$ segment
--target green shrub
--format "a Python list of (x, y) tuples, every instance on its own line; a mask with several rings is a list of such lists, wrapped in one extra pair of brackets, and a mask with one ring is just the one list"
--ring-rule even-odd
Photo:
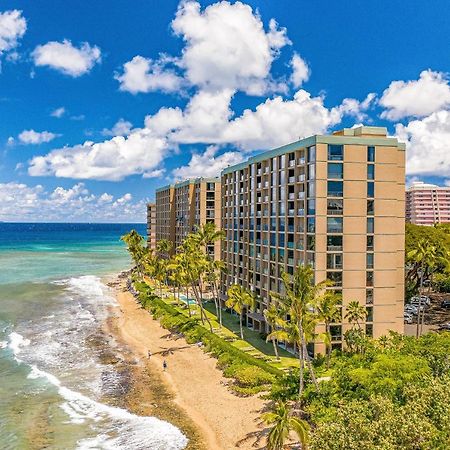
[(238, 384), (242, 386), (252, 387), (272, 383), (274, 380), (274, 376), (268, 373), (262, 369), (258, 367), (254, 366), (241, 366), (235, 371), (234, 376)]
[(434, 276), (433, 285), (434, 289), (439, 292), (446, 293), (450, 293), (450, 275), (446, 274), (441, 274), (439, 273)]

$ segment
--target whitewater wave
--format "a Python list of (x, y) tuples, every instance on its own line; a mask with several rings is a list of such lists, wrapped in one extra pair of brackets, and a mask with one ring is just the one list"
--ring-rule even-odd
[[(177, 428), (169, 423), (151, 416), (137, 416), (122, 408), (107, 405), (94, 400), (83, 394), (65, 386), (61, 382), (56, 376), (39, 368), (35, 365), (30, 365), (29, 379), (42, 379), (56, 389), (58, 393), (64, 400), (60, 406), (69, 418), (69, 423), (78, 424), (88, 424), (95, 433), (95, 437), (78, 440), (77, 449), (82, 450), (92, 449), (117, 450), (142, 450), (146, 449), (159, 450), (180, 450), (186, 447), (188, 441), (185, 435)], [(19, 356), (25, 347), (30, 346), (30, 340), (25, 338), (17, 332), (12, 332), (8, 338), (7, 346), (12, 352), (17, 362), (24, 364)]]

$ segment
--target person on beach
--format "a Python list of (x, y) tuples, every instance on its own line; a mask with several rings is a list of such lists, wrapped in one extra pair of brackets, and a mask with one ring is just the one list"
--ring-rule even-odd
[(152, 355), (152, 353), (149, 349), (148, 351), (148, 359), (150, 359)]
[(165, 359), (163, 362), (163, 371), (165, 372), (167, 368), (167, 363)]

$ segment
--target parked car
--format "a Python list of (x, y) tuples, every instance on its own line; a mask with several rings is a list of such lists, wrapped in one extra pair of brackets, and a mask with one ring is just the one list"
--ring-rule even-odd
[(413, 305), (406, 305), (404, 309), (404, 312), (409, 314), (416, 315), (418, 314), (419, 308), (417, 306)]
[(441, 307), (444, 308), (448, 308), (446, 309), (450, 308), (450, 299), (444, 299), (441, 303)]
[(413, 321), (413, 317), (412, 315), (405, 312), (404, 315), (404, 322), (408, 324), (411, 324)]
[(450, 323), (445, 323), (440, 325), (439, 325), (438, 329), (441, 330), (445, 330), (450, 331)]
[(422, 295), (424, 296), (418, 297), (420, 296), (413, 297), (411, 298), (410, 303), (414, 305), (419, 305), (419, 304), (427, 306), (430, 306), (431, 302), (429, 297)]

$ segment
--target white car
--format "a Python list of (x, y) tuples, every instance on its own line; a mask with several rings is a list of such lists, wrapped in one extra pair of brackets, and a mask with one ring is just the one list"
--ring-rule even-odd
[(417, 306), (411, 305), (406, 305), (404, 309), (404, 312), (407, 314), (417, 315), (419, 310)]
[(413, 316), (411, 314), (405, 313), (404, 314), (404, 322), (408, 324), (411, 324), (413, 321)]
[(410, 303), (414, 305), (419, 305), (430, 306), (431, 302), (429, 297), (425, 296), (421, 296), (421, 298), (417, 296), (411, 298)]

